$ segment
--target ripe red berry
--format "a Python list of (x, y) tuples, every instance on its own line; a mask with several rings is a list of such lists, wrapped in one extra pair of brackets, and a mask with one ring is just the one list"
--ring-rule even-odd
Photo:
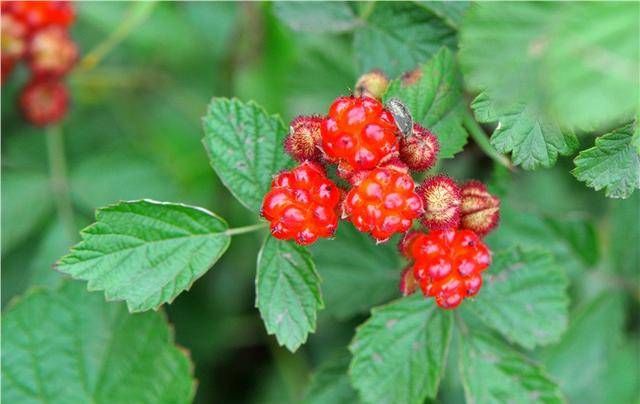
[(4, 7), (2, 11), (12, 14), (25, 23), (32, 30), (36, 30), (49, 25), (58, 25), (64, 27), (68, 27), (75, 19), (75, 14), (72, 2), (66, 1), (15, 1), (11, 2), (3, 2)]
[(473, 180), (466, 183), (461, 187), (461, 194), (462, 198), (461, 209), (461, 227), (472, 230), (480, 236), (484, 236), (497, 226), (499, 219), (500, 200), (488, 192), (485, 185), (478, 181)]
[(63, 83), (57, 80), (33, 80), (24, 87), (21, 93), (19, 103), (26, 120), (37, 126), (45, 126), (56, 122), (63, 118), (68, 108), (68, 93), (66, 88)]
[(435, 164), (439, 150), (439, 143), (436, 137), (429, 131), (418, 124), (414, 124), (412, 136), (402, 137), (400, 141), (400, 159), (412, 170), (421, 171), (429, 169)]
[(266, 195), (263, 202), (261, 213), (264, 218), (271, 222), (271, 234), (278, 239), (289, 240), (294, 240), (301, 245), (307, 245), (312, 243), (320, 237), (331, 237), (337, 228), (338, 216), (337, 210), (341, 194), (339, 188), (327, 178), (322, 168), (312, 162), (304, 162), (292, 170), (278, 174), (272, 182), (271, 189)]
[(425, 296), (434, 297), (437, 304), (442, 308), (449, 309), (457, 307), (464, 298), (475, 296), (479, 291), (482, 285), (482, 273), (491, 263), (491, 254), (488, 248), (474, 232), (469, 230), (448, 229), (432, 231), (427, 234), (423, 233), (414, 233), (409, 235), (401, 243), (401, 250), (412, 262), (413, 275), (419, 284)]
[(393, 116), (384, 107), (379, 101), (369, 97), (351, 97), (337, 98), (331, 106), (327, 117), (323, 119), (321, 127), (322, 141), (322, 148), (327, 159), (339, 165), (339, 170), (342, 174), (373, 169), (390, 156), (397, 154), (398, 146), (397, 130)]
[(379, 242), (383, 242), (389, 239), (394, 233), (403, 233), (409, 230), (414, 219), (420, 216), (424, 210), (420, 197), (416, 194), (414, 181), (406, 171), (399, 168), (390, 166), (375, 169), (361, 176), (348, 193), (343, 203), (343, 217), (348, 217), (357, 229), (363, 232), (369, 233)]
[(322, 137), (320, 128), (322, 120), (321, 116), (298, 116), (290, 123), (290, 132), (284, 142), (285, 151), (298, 162), (302, 162), (306, 160), (315, 161), (319, 161), (322, 156), (320, 146)]
[(451, 227), (458, 227), (460, 220), (460, 211), (461, 199), (460, 190), (457, 184), (449, 178), (443, 175), (438, 175), (428, 179), (419, 187), (418, 192), (422, 199), (424, 204), (425, 212), (422, 218), (423, 225), (432, 230), (441, 229)]
[(35, 75), (43, 75), (60, 76), (66, 73), (73, 67), (78, 55), (77, 47), (69, 35), (67, 30), (59, 26), (50, 26), (39, 30), (34, 34), (30, 42), (29, 51), (29, 65)]

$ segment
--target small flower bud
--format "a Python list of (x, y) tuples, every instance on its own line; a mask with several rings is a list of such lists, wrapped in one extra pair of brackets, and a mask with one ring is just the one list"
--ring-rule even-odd
[(322, 156), (320, 146), (322, 139), (320, 125), (321, 127), (322, 118), (318, 116), (298, 116), (290, 123), (290, 132), (284, 142), (285, 151), (298, 162), (302, 162), (306, 160), (313, 161), (319, 161)]
[(73, 66), (77, 59), (78, 53), (77, 47), (65, 29), (58, 26), (50, 26), (36, 32), (30, 42), (29, 55), (29, 64), (31, 68), (36, 75), (42, 75), (61, 76), (68, 72)]
[(422, 218), (423, 224), (431, 230), (441, 229), (451, 227), (458, 227), (460, 220), (460, 214), (461, 196), (459, 187), (453, 180), (446, 176), (438, 175), (428, 179), (418, 188), (418, 193), (423, 199), (425, 212)]
[(400, 143), (400, 158), (411, 170), (422, 171), (429, 169), (435, 164), (439, 150), (439, 143), (436, 137), (428, 130), (417, 124), (414, 124), (412, 136), (402, 137)]
[(63, 83), (57, 80), (33, 80), (25, 86), (21, 93), (19, 103), (26, 120), (37, 126), (45, 126), (56, 122), (62, 119), (68, 108), (68, 93), (66, 88)]
[(487, 234), (498, 225), (499, 217), (500, 200), (488, 192), (484, 184), (478, 181), (473, 180), (464, 184), (461, 188), (462, 203), (461, 204), (461, 228), (470, 229), (482, 237)]
[(366, 96), (380, 100), (388, 87), (389, 81), (382, 71), (378, 70), (373, 70), (361, 76), (358, 80), (355, 86), (354, 95), (357, 97)]
[(417, 280), (416, 280), (414, 275), (413, 266), (408, 266), (410, 267), (405, 268), (402, 273), (399, 287), (401, 292), (403, 296), (407, 296), (413, 294), (417, 290), (418, 284)]

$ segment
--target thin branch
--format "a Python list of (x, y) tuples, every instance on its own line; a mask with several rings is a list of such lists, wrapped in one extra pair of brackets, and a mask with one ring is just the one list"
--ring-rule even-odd
[(46, 135), (46, 141), (48, 154), (51, 185), (58, 215), (63, 225), (65, 231), (70, 240), (77, 240), (77, 229), (75, 224), (74, 213), (70, 195), (70, 189), (68, 180), (66, 159), (64, 147), (64, 139), (62, 130), (59, 125), (48, 127)]
[(491, 144), (487, 135), (476, 121), (468, 110), (464, 113), (463, 124), (481, 150), (496, 162), (508, 168), (509, 170), (514, 171), (515, 169), (511, 161), (505, 156), (497, 151)]

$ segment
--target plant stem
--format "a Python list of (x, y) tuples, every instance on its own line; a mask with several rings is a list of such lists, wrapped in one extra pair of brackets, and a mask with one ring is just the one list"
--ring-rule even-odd
[(124, 40), (130, 33), (147, 19), (154, 7), (156, 3), (155, 1), (144, 1), (146, 2), (134, 3), (129, 9), (126, 16), (119, 25), (104, 41), (100, 43), (83, 57), (79, 64), (77, 70), (83, 72), (93, 69), (107, 54)]
[(64, 146), (64, 139), (62, 130), (59, 125), (48, 127), (46, 135), (46, 139), (49, 163), (50, 178), (53, 195), (57, 210), (58, 216), (62, 223), (69, 240), (76, 240), (77, 230), (75, 223), (74, 214), (70, 196), (70, 190), (68, 181), (66, 160)]
[(240, 227), (228, 229), (225, 233), (227, 235), (231, 236), (248, 233), (256, 231), (264, 228), (267, 227), (268, 223), (266, 222), (262, 222), (264, 223), (259, 223), (251, 225)]
[(369, 17), (372, 13), (375, 7), (375, 6), (376, 1), (368, 1), (365, 6), (362, 10), (360, 17), (361, 21), (367, 21)]
[(469, 132), (471, 136), (483, 152), (496, 162), (504, 166), (513, 171), (514, 167), (510, 160), (505, 156), (498, 152), (491, 144), (485, 132), (476, 121), (468, 110), (464, 113), (463, 122), (465, 127)]

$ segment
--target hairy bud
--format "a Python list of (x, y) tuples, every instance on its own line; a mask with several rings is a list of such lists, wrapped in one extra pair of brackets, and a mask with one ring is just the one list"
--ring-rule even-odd
[(50, 26), (35, 33), (31, 41), (29, 53), (29, 64), (31, 68), (36, 75), (44, 75), (61, 76), (68, 72), (73, 66), (77, 59), (78, 53), (77, 47), (69, 35), (66, 29), (58, 26)]
[(356, 83), (354, 93), (355, 97), (366, 96), (380, 100), (381, 100), (382, 96), (388, 87), (389, 81), (382, 71), (378, 70), (372, 70), (372, 71), (361, 76)]
[(484, 236), (497, 226), (499, 219), (500, 200), (488, 192), (485, 185), (478, 181), (473, 180), (466, 183), (461, 187), (461, 194), (462, 198), (461, 209), (461, 227), (473, 231), (479, 235)]
[(290, 132), (284, 142), (284, 147), (287, 153), (298, 162), (302, 162), (306, 160), (313, 161), (319, 161), (322, 155), (320, 147), (322, 139), (320, 126), (323, 119), (319, 116), (297, 116), (290, 124)]
[(423, 224), (431, 230), (441, 229), (458, 226), (460, 222), (460, 216), (461, 196), (459, 187), (453, 180), (446, 176), (440, 175), (427, 179), (419, 188), (417, 192), (423, 200), (425, 212), (422, 218)]
[(400, 158), (411, 170), (422, 171), (429, 169), (435, 164), (440, 147), (437, 138), (428, 130), (417, 124), (413, 124), (413, 135), (406, 137), (402, 137), (400, 143)]

